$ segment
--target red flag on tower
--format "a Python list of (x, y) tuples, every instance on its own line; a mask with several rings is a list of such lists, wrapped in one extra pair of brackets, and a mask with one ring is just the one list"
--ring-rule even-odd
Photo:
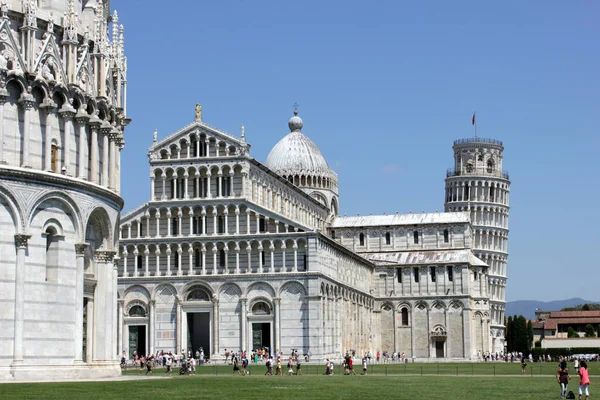
[(472, 125), (475, 125), (475, 113), (474, 111), (472, 118)]

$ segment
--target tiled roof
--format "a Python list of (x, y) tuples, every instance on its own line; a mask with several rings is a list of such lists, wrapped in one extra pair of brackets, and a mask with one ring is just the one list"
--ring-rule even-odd
[(361, 253), (361, 256), (380, 266), (403, 265), (434, 264), (452, 264), (459, 263), (468, 264), (476, 266), (488, 266), (485, 263), (473, 255), (469, 249), (462, 249), (460, 250), (421, 251), (390, 252), (380, 253)]
[(468, 212), (445, 212), (443, 213), (400, 214), (384, 215), (354, 216), (345, 216), (335, 218), (331, 227), (332, 228), (364, 227), (369, 226), (386, 226), (432, 224), (459, 223), (466, 223), (470, 221), (470, 216)]
[(600, 311), (554, 311), (550, 313), (550, 318), (600, 318)]

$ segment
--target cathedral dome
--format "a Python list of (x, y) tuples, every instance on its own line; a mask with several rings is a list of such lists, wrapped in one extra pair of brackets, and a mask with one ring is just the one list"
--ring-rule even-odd
[(331, 171), (324, 157), (318, 147), (307, 137), (301, 131), (303, 124), (302, 120), (297, 114), (296, 110), (293, 117), (287, 122), (291, 132), (277, 143), (270, 152), (265, 162), (266, 166), (275, 172), (281, 175), (330, 175)]

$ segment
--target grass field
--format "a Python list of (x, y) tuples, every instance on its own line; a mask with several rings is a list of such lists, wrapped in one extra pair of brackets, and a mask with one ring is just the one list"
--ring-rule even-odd
[[(304, 365), (304, 376), (264, 376), (264, 365), (252, 366), (250, 376), (231, 376), (231, 366), (207, 367), (199, 368), (197, 376), (185, 376), (173, 375), (164, 379), (164, 370), (157, 370), (154, 377), (141, 376), (136, 380), (120, 381), (61, 383), (7, 384), (0, 385), (0, 399), (128, 399), (190, 399), (195, 398), (218, 399), (333, 399), (460, 399), (536, 399), (559, 399), (559, 387), (553, 377), (554, 363), (536, 365), (543, 373), (523, 376), (510, 374), (520, 374), (520, 364), (487, 363), (463, 363), (443, 364), (410, 364), (406, 366), (407, 375), (403, 375), (404, 365), (388, 365), (385, 377), (385, 365), (374, 365), (367, 376), (346, 376), (337, 373), (333, 376), (316, 375), (319, 371), (316, 365)], [(482, 376), (487, 369), (496, 365), (496, 376)], [(575, 377), (571, 382), (570, 389), (576, 392), (578, 382)], [(593, 362), (590, 367), (593, 385), (595, 372)], [(127, 371), (126, 375), (140, 375), (135, 371)], [(459, 376), (456, 376), (456, 367), (459, 367)], [(440, 375), (436, 375), (439, 365)], [(424, 376), (420, 376), (422, 366)], [(594, 389), (592, 384), (592, 399)]]

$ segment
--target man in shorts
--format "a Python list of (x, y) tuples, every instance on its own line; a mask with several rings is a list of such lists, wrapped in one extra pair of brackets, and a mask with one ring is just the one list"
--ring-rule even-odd
[(303, 375), (301, 368), (301, 365), (300, 358), (297, 358), (296, 361), (296, 375)]

